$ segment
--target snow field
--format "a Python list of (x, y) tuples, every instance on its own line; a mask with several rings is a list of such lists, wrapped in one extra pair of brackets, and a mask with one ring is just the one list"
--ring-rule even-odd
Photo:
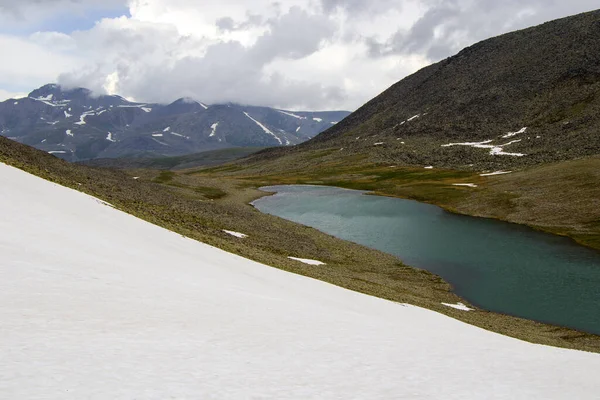
[(99, 203), (96, 199), (0, 163), (0, 210), (5, 210), (0, 221), (0, 393), (9, 399), (312, 399), (596, 399), (600, 387), (597, 379), (600, 355), (531, 344), (480, 329), (426, 309), (394, 303), (272, 268), (176, 234)]

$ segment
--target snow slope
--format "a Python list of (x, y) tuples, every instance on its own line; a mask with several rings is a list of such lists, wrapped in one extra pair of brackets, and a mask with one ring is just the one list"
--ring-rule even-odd
[(599, 391), (600, 355), (534, 345), (476, 328), (431, 311), (370, 297), (262, 265), (170, 232), (121, 212), (92, 197), (43, 180), (0, 163), (0, 341), (0, 398), (12, 399), (410, 399), (596, 399)]

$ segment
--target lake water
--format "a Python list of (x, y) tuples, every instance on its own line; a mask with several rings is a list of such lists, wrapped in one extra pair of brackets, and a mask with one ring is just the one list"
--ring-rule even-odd
[(395, 255), (409, 265), (434, 272), (452, 284), (456, 293), (480, 308), (593, 333), (600, 334), (600, 252), (578, 245), (569, 239), (536, 231), (526, 227), (488, 219), (457, 215), (445, 211), (438, 207), (409, 200), (369, 195), (359, 191), (320, 186), (293, 185), (265, 187), (261, 190), (278, 193), (257, 200), (252, 204), (260, 211), (316, 228), (329, 234)]

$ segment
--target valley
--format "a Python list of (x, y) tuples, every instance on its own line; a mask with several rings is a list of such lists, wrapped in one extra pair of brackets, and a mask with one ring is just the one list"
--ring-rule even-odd
[[(259, 16), (261, 6), (204, 4), (191, 10), (180, 4), (148, 10), (151, 2), (129, 2), (117, 19), (98, 7), (89, 21), (71, 20), (65, 32), (37, 32), (16, 42), (38, 46), (36, 65), (56, 68), (51, 79), (24, 79), (0, 86), (0, 152), (0, 320), (0, 398), (7, 388), (10, 398), (72, 398), (391, 399), (395, 398), (592, 399), (598, 394), (597, 372), (600, 362), (600, 9), (549, 21), (540, 4), (503, 5), (502, 13), (487, 3), (476, 28), (470, 25), (475, 16), (455, 7), (475, 7), (472, 2), (416, 2), (416, 10), (386, 3), (336, 2), (276, 3)], [(25, 95), (22, 84), (36, 81), (49, 83)], [(62, 62), (45, 62), (51, 52), (61, 52)], [(0, 7), (0, 18), (22, 12)], [(93, 47), (102, 42), (98, 57), (80, 46)], [(415, 11), (413, 25), (397, 25)], [(457, 28), (466, 23), (478, 34)], [(21, 74), (7, 61), (5, 70)], [(74, 6), (92, 12), (84, 1)]]
[[(257, 177), (242, 176), (236, 164), (217, 167), (178, 171), (139, 169), (122, 171), (89, 167), (66, 162), (51, 155), (0, 137), (0, 162), (9, 164), (49, 180), (84, 192), (99, 198), (130, 214), (188, 237), (283, 270), (325, 281), (355, 291), (398, 302), (414, 304), (502, 334), (537, 343), (596, 352), (600, 352), (600, 336), (594, 335), (482, 310), (466, 312), (442, 304), (455, 304), (466, 301), (453, 293), (450, 285), (434, 274), (405, 265), (395, 256), (335, 238), (318, 230), (264, 214), (247, 204), (266, 194), (256, 189), (265, 182)], [(317, 267), (294, 260), (289, 257), (320, 261), (326, 264)], [(243, 239), (229, 234), (224, 230), (248, 235)], [(452, 173), (446, 172), (445, 178), (453, 178)], [(239, 176), (232, 176), (232, 170), (237, 170)]]
[[(600, 189), (597, 183), (600, 178), (600, 158), (596, 156), (515, 170), (481, 171), (430, 168), (371, 163), (365, 156), (356, 155), (339, 158), (334, 150), (306, 152), (300, 157), (286, 159), (286, 165), (278, 171), (277, 163), (267, 162), (240, 163), (206, 169), (202, 173), (244, 178), (258, 186), (289, 184), (316, 184), (372, 191), (376, 194), (411, 199), (437, 205), (452, 212), (522, 224), (551, 233), (571, 237), (579, 243), (600, 250), (600, 231), (598, 224), (600, 217)], [(321, 160), (317, 167), (309, 167), (311, 157)]]

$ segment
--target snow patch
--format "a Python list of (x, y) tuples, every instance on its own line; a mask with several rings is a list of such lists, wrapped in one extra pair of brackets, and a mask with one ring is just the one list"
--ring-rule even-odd
[(282, 140), (265, 126), (261, 123), (250, 116), (247, 112), (243, 112), (247, 117), (256, 123), (259, 127), (263, 129), (264, 132), (269, 134), (273, 136), (279, 143), (280, 145), (284, 145), (283, 144)]
[(169, 132), (171, 128), (169, 127), (165, 127), (167, 128), (163, 129), (163, 132)]
[(443, 305), (456, 309), (464, 311), (471, 311), (475, 309), (470, 308), (464, 304), (460, 302), (455, 304), (445, 303), (440, 303)]
[(80, 121), (79, 121), (74, 124), (79, 125), (84, 125), (86, 124), (85, 119), (86, 117), (91, 115), (95, 115), (95, 112), (93, 111), (85, 111), (80, 117)]
[(454, 183), (453, 186), (461, 186), (474, 188), (478, 187), (478, 185), (471, 183)]
[(73, 137), (74, 135), (70, 129), (69, 129), (65, 131), (66, 135), (71, 136)]
[(480, 174), (480, 176), (492, 176), (506, 174), (513, 172), (511, 171), (494, 171), (496, 172), (486, 173)]
[(317, 260), (308, 259), (293, 257), (290, 256), (289, 259), (293, 260), (306, 264), (315, 266), (324, 265), (326, 264), (322, 262)]
[(406, 122), (409, 122), (414, 120), (420, 117), (422, 115), (420, 114), (416, 114), (418, 115), (414, 115), (413, 117), (407, 119)]
[[(432, 166), (428, 166), (424, 167), (424, 169), (434, 169), (434, 167)], [(404, 143), (403, 141), (402, 143)]]
[(104, 109), (100, 111), (95, 115), (99, 116), (108, 111), (105, 109)]
[(296, 114), (286, 111), (280, 110), (276, 110), (279, 112), (286, 115), (302, 120), (307, 119), (306, 117), (300, 116)]
[(106, 140), (113, 142), (117, 142), (116, 141), (113, 137), (111, 132), (108, 132), (107, 137), (106, 135)]
[(300, 131), (299, 130), (301, 129), (301, 126), (300, 126), (296, 128), (296, 133)]
[(312, 119), (317, 122), (321, 122), (324, 120), (321, 118), (313, 117)]
[(69, 113), (65, 110), (64, 112), (65, 118), (69, 118), (73, 116), (73, 115)]
[(375, 145), (373, 146), (379, 146), (384, 145), (384, 142), (378, 142), (373, 144)]
[(93, 197), (44, 180), (0, 163), (0, 209), (8, 211), (0, 219), (0, 317), (3, 333), (0, 343), (2, 391), (14, 399), (73, 398), (122, 399), (141, 398), (168, 399), (219, 398), (242, 399), (440, 399), (597, 399), (598, 354), (538, 345), (490, 332), (426, 309), (376, 298), (267, 266), (184, 237), (97, 202)]
[(47, 105), (54, 107), (64, 107), (67, 105), (63, 104), (56, 104), (51, 102), (47, 100), (44, 99), (48, 96), (40, 98), (34, 98), (30, 97), (30, 99), (41, 102)]
[(49, 154), (63, 154), (67, 153), (67, 151), (63, 151), (61, 150), (59, 151), (48, 151)]
[(241, 233), (233, 231), (228, 230), (224, 230), (222, 231), (232, 236), (239, 238), (247, 238), (248, 236), (248, 235)]
[(163, 137), (163, 134), (161, 133), (157, 133), (159, 134), (152, 134), (153, 137)]
[(180, 137), (187, 139), (190, 139), (190, 137), (174, 132), (168, 132), (172, 135)]
[(207, 108), (208, 110), (208, 106), (200, 102), (197, 103), (206, 110)]
[(527, 127), (523, 127), (518, 131), (514, 132), (510, 132), (502, 136), (502, 138), (509, 138), (525, 132), (527, 129)]
[(503, 148), (514, 143), (520, 142), (522, 140), (514, 140), (504, 144), (494, 145), (490, 143), (494, 140), (492, 139), (479, 142), (470, 142), (456, 143), (452, 143), (441, 145), (441, 147), (463, 146), (467, 146), (477, 148), (490, 149), (489, 155), (501, 155), (514, 156), (521, 157), (527, 155), (522, 153), (514, 153), (504, 152)]
[(217, 127), (218, 127), (219, 123), (220, 122), (216, 122), (211, 125), (211, 130), (212, 130), (209, 136), (210, 137), (211, 137), (215, 136)]
[(152, 111), (152, 108), (146, 107), (140, 107), (144, 112), (149, 113)]

